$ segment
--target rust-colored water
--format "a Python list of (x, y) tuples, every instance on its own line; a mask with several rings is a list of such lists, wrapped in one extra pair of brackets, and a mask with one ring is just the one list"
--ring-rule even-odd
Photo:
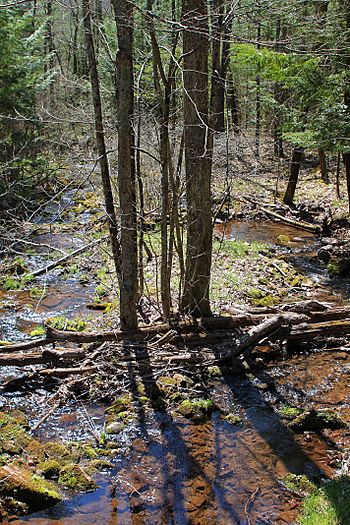
[[(331, 476), (341, 459), (339, 444), (349, 447), (350, 439), (348, 430), (336, 431), (310, 432), (297, 435), (290, 431), (277, 410), (285, 405), (322, 408), (333, 407), (350, 423), (350, 401), (348, 391), (350, 357), (346, 349), (330, 352), (291, 357), (283, 361), (269, 364), (266, 371), (271, 387), (267, 392), (259, 390), (247, 379), (226, 378), (211, 383), (211, 395), (219, 408), (239, 414), (243, 423), (235, 426), (225, 422), (218, 411), (214, 412), (210, 421), (197, 425), (169, 412), (139, 409), (137, 422), (132, 429), (124, 431), (119, 440), (120, 453), (117, 446), (114, 459), (115, 470), (99, 477), (99, 490), (92, 493), (75, 495), (67, 494), (65, 501), (48, 510), (25, 517), (11, 520), (12, 525), (87, 525), (93, 523), (100, 525), (270, 525), (295, 524), (300, 499), (284, 487), (279, 479), (288, 473), (305, 473), (310, 479)], [(314, 242), (311, 234), (269, 222), (268, 227), (262, 223), (231, 224), (230, 236), (248, 241), (253, 240), (275, 244), (278, 235), (287, 234), (301, 248)], [(84, 417), (79, 418), (79, 409), (71, 416), (68, 408), (48, 420), (41, 431), (48, 439), (62, 430), (62, 437), (84, 436)], [(79, 290), (72, 290), (72, 294), (50, 294), (46, 308), (56, 309), (67, 308), (72, 297), (79, 304)], [(96, 416), (104, 414), (102, 407), (96, 410)], [(123, 452), (125, 445), (130, 446), (127, 453)]]

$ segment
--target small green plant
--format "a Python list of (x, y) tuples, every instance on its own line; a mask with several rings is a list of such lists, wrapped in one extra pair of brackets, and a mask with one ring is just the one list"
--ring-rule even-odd
[(29, 333), (30, 337), (40, 337), (45, 335), (46, 333), (46, 331), (44, 327), (42, 326), (38, 326)]
[(77, 331), (79, 332), (85, 329), (87, 324), (85, 320), (77, 318), (71, 319), (67, 318), (63, 316), (57, 316), (59, 317), (50, 318), (46, 321), (49, 326), (58, 330), (69, 331)]
[(45, 297), (47, 293), (47, 292), (46, 288), (42, 288), (32, 287), (30, 291), (30, 297), (33, 299), (41, 299)]
[(3, 278), (1, 283), (3, 288), (5, 291), (18, 290), (22, 288), (22, 284), (21, 280), (11, 276), (8, 276)]

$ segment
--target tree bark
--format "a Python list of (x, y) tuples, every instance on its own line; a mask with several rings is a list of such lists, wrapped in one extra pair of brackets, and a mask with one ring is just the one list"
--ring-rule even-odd
[(294, 201), (295, 192), (299, 176), (300, 168), (304, 152), (304, 148), (300, 147), (294, 147), (293, 150), (290, 169), (290, 173), (287, 188), (283, 200), (284, 203), (288, 205), (292, 205)]
[(133, 47), (133, 8), (131, 2), (127, 0), (113, 0), (118, 39), (118, 49), (116, 61), (117, 85), (118, 147), (118, 183), (121, 219), (121, 252), (122, 279), (120, 293), (120, 321), (122, 330), (129, 330), (137, 328), (138, 277), (137, 268), (138, 263), (137, 252), (137, 235), (136, 204), (134, 142), (134, 136), (132, 122), (134, 111)]
[(209, 291), (211, 266), (212, 240), (211, 201), (210, 193), (212, 152), (212, 135), (208, 123), (208, 21), (207, 2), (203, 0), (184, 0), (183, 11), (183, 24), (185, 28), (183, 39), (184, 63), (184, 114), (185, 136), (186, 196), (187, 200), (187, 243), (184, 291), (182, 299), (182, 309), (196, 317), (210, 314)]
[(227, 31), (223, 24), (225, 9), (225, 0), (213, 0), (211, 12), (212, 30), (211, 34), (212, 48), (212, 64), (211, 87), (211, 98), (210, 102), (211, 112), (211, 126), (214, 131), (221, 132), (225, 131), (225, 86), (227, 66), (228, 56), (228, 45), (226, 39)]
[(327, 165), (327, 161), (326, 156), (324, 150), (320, 149), (319, 152), (320, 164), (320, 168), (322, 181), (328, 184), (330, 182), (329, 179), (328, 169)]
[(95, 123), (96, 143), (98, 152), (106, 213), (108, 218), (109, 232), (112, 249), (113, 260), (120, 284), (121, 282), (121, 251), (118, 236), (118, 230), (114, 205), (114, 199), (111, 184), (105, 141), (99, 79), (91, 24), (90, 5), (89, 0), (82, 0), (83, 13), (84, 19), (85, 38), (86, 52), (88, 57), (90, 72), (90, 78), (92, 90)]

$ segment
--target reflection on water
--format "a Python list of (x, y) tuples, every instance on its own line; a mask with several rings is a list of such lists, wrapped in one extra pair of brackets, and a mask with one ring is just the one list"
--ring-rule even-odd
[[(204, 525), (271, 525), (294, 524), (300, 499), (282, 485), (280, 478), (290, 472), (299, 474), (305, 473), (310, 479), (331, 477), (333, 470), (329, 455), (330, 449), (336, 450), (335, 442), (350, 447), (350, 439), (346, 430), (330, 432), (311, 432), (297, 436), (290, 431), (276, 409), (285, 405), (320, 408), (332, 406), (340, 411), (345, 420), (350, 421), (350, 402), (347, 391), (347, 371), (350, 367), (349, 353), (343, 351), (326, 354), (303, 355), (268, 365), (267, 372), (273, 388), (264, 393), (246, 379), (226, 378), (211, 384), (211, 394), (216, 405), (223, 411), (233, 411), (241, 416), (242, 423), (235, 426), (225, 421), (218, 410), (214, 412), (210, 421), (196, 424), (176, 416), (169, 411), (155, 411), (151, 408), (139, 407), (137, 424), (129, 434), (130, 450), (124, 455), (122, 450), (127, 442), (127, 430), (116, 444), (114, 456), (115, 471), (101, 476), (99, 489), (93, 493), (74, 495), (68, 494), (65, 500), (51, 509), (25, 517), (11, 520), (11, 524), (56, 525), (87, 525), (93, 523), (100, 525)], [(289, 235), (293, 247), (312, 249), (316, 241), (312, 234), (270, 222), (230, 223), (225, 232), (231, 238), (275, 244), (279, 235)], [(69, 408), (63, 409), (39, 429), (50, 436), (61, 429), (65, 437), (71, 437), (75, 430), (79, 436), (79, 411), (74, 412), (78, 418), (69, 417)], [(68, 308), (71, 296), (80, 305), (79, 290), (72, 289), (72, 295), (50, 294), (43, 308), (61, 309)], [(104, 410), (96, 408), (96, 423), (102, 428), (100, 416)], [(218, 225), (217, 230), (223, 232), (223, 225)]]
[(290, 226), (283, 224), (270, 221), (230, 221), (225, 224), (215, 224), (215, 230), (219, 233), (224, 234), (226, 238), (238, 240), (243, 240), (247, 242), (255, 241), (268, 244), (278, 244), (278, 237), (281, 235), (285, 235), (289, 237), (292, 244), (293, 248), (301, 247), (315, 243), (315, 235), (309, 232)]

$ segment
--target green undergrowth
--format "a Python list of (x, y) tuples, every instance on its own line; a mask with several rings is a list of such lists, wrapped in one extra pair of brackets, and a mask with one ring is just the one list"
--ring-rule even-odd
[(350, 524), (350, 477), (344, 476), (325, 483), (316, 491), (311, 494), (304, 500), (302, 510), (297, 522), (300, 525), (346, 525)]
[(50, 318), (46, 321), (49, 327), (64, 331), (77, 331), (77, 332), (86, 330), (87, 325), (87, 321), (83, 319), (77, 318), (70, 319), (63, 316), (56, 317)]

